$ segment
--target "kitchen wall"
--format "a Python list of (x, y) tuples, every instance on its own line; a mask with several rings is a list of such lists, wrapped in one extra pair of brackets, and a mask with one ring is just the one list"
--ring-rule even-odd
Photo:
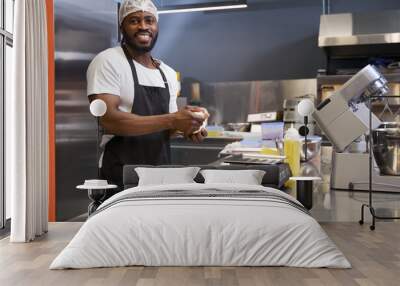
[[(317, 68), (325, 68), (325, 57), (323, 52), (317, 45), (320, 15), (322, 11), (322, 1), (312, 0), (295, 1), (291, 0), (248, 0), (249, 8), (232, 11), (207, 12), (160, 15), (160, 35), (155, 51), (156, 55), (181, 73), (185, 81), (195, 81), (206, 82), (266, 80), (281, 79), (315, 78)], [(331, 13), (337, 13), (371, 11), (390, 9), (400, 9), (400, 0), (331, 0)]]

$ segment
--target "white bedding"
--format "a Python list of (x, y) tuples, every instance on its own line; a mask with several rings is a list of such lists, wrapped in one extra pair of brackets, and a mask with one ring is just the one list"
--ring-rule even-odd
[(279, 266), (349, 268), (350, 264), (320, 226), (311, 216), (288, 204), (259, 198), (211, 197), (153, 198), (149, 199), (127, 200), (113, 204), (116, 200), (133, 192), (180, 190), (196, 190), (205, 192), (209, 189), (221, 191), (260, 190), (298, 202), (290, 196), (278, 190), (261, 186), (229, 184), (182, 184), (176, 185), (136, 187), (126, 190), (110, 198), (99, 207), (100, 212), (88, 219), (68, 245), (51, 264), (50, 269), (108, 267), (134, 265), (157, 266)]

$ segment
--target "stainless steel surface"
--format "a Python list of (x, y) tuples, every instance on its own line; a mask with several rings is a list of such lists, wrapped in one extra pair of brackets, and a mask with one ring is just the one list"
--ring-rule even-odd
[(285, 122), (289, 122), (289, 123), (293, 122), (293, 123), (297, 122), (301, 120), (300, 114), (298, 114), (297, 110), (297, 106), (300, 101), (299, 99), (284, 99), (283, 104), (283, 121)]
[(400, 176), (400, 123), (396, 122), (391, 123), (385, 123), (382, 127), (372, 130), (373, 147), (373, 151), (376, 162), (380, 170), (381, 175), (385, 175)]
[(339, 14), (321, 15), (320, 21), (319, 40), (319, 46), (322, 47), (336, 46), (357, 45), (382, 44), (400, 43), (400, 10), (385, 10), (371, 13), (347, 13)]
[(307, 152), (307, 161), (313, 160), (316, 156), (320, 155), (322, 138), (320, 137), (315, 136), (311, 136), (307, 138), (307, 145), (304, 137), (302, 140), (302, 146), (300, 154), (301, 159), (302, 163), (306, 161), (305, 155)]
[(388, 93), (389, 92), (388, 83), (386, 79), (382, 76), (381, 77), (372, 83), (366, 90), (364, 96), (364, 100), (360, 101), (362, 102), (366, 102), (368, 97), (373, 96), (382, 96)]
[(55, 18), (55, 78), (56, 148), (56, 179), (57, 221), (66, 220), (86, 211), (89, 200), (84, 192), (75, 192), (75, 186), (80, 184), (86, 179), (96, 178), (96, 120), (90, 115), (88, 100), (86, 94), (86, 71), (90, 61), (97, 53), (110, 47), (117, 43), (117, 3), (107, 0), (88, 0), (84, 1), (64, 0), (54, 0)]
[(179, 165), (188, 165), (195, 164), (202, 165), (209, 164), (217, 160), (219, 154), (227, 144), (240, 140), (241, 139), (229, 138), (206, 138), (202, 144), (196, 144), (189, 141), (183, 138), (173, 138), (171, 141), (171, 156), (172, 164)]
[(257, 81), (245, 82), (230, 82), (208, 83), (203, 83), (201, 88), (202, 92), (201, 97), (201, 102), (202, 106), (206, 107), (210, 113), (209, 124), (222, 124), (240, 122), (246, 122), (248, 114), (278, 111), (283, 111), (283, 103), (284, 99), (290, 99), (307, 94), (316, 94), (316, 79), (302, 79), (298, 80)]

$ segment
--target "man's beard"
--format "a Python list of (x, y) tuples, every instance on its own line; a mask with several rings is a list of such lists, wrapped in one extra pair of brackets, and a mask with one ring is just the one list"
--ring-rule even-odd
[(144, 53), (150, 52), (154, 47), (157, 41), (158, 37), (158, 33), (155, 34), (149, 46), (140, 46), (135, 43), (135, 39), (128, 36), (125, 32), (126, 31), (122, 31), (123, 36), (123, 40), (122, 41), (126, 44), (132, 49), (139, 52)]

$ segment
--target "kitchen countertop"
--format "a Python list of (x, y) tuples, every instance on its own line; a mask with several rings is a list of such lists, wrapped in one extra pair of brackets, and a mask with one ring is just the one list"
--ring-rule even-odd
[(202, 143), (194, 143), (187, 139), (183, 137), (179, 137), (171, 138), (171, 143), (172, 145), (179, 144), (190, 145), (194, 145), (201, 146), (201, 144), (212, 145), (217, 145), (219, 146), (242, 140), (242, 137), (230, 137), (224, 136), (226, 137), (206, 137)]

